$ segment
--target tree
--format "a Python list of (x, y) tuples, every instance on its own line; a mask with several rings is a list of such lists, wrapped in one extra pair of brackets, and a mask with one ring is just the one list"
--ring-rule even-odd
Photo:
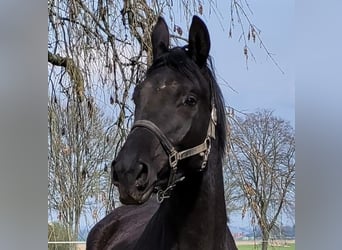
[(237, 211), (240, 211), (242, 207), (241, 205), (241, 201), (244, 195), (241, 191), (240, 192), (238, 179), (233, 177), (230, 170), (227, 166), (228, 166), (228, 157), (225, 158), (223, 165), (223, 170), (224, 188), (224, 192), (225, 198), (226, 208), (228, 219), (230, 214)]
[(232, 176), (239, 184), (240, 191), (244, 194), (243, 217), (248, 210), (252, 212), (252, 223), (257, 223), (262, 233), (262, 250), (266, 250), (271, 231), (275, 228), (281, 211), (286, 211), (293, 216), (294, 200), (295, 176), (295, 146), (294, 131), (288, 122), (274, 116), (271, 111), (264, 110), (252, 114), (248, 114), (245, 118), (237, 117), (230, 117), (231, 132), (230, 137), (230, 147), (228, 159), (228, 168)]
[[(183, 29), (190, 20), (193, 14), (204, 15), (213, 11), (218, 17), (221, 13), (214, 0), (200, 1), (195, 0), (181, 1), (178, 5), (169, 0), (154, 1), (136, 0), (111, 1), (107, 0), (48, 0), (48, 82), (49, 104), (49, 208), (58, 213), (61, 220), (74, 230), (74, 237), (77, 237), (80, 221), (79, 215), (89, 213), (86, 207), (95, 206), (91, 212), (96, 219), (100, 211), (94, 212), (96, 206), (100, 206), (95, 197), (106, 196), (105, 209), (107, 214), (112, 208), (111, 204), (115, 201), (113, 186), (109, 183), (110, 174), (108, 166), (115, 156), (126, 138), (133, 119), (133, 105), (130, 99), (132, 89), (141, 79), (151, 62), (152, 48), (150, 39), (153, 25), (160, 14), (168, 17), (173, 27), (172, 38), (186, 40), (183, 36)], [(260, 32), (248, 17), (249, 7), (247, 1), (229, 0), (231, 18), (229, 31), (227, 35), (231, 36), (235, 22), (239, 24), (241, 35), (244, 39), (243, 52), (247, 59), (250, 52), (248, 42), (260, 41)], [(176, 23), (176, 13), (185, 17), (186, 24)], [(90, 201), (91, 196), (96, 200)]]
[(111, 205), (107, 196), (108, 190), (110, 186), (110, 177), (108, 174), (108, 167), (112, 160), (116, 144), (114, 136), (115, 133), (109, 122), (93, 103), (88, 102), (83, 105), (79, 105), (73, 98), (67, 99), (63, 102), (62, 95), (58, 96), (50, 96), (48, 104), (48, 117), (49, 121), (48, 136), (49, 189), (48, 204), (51, 214), (56, 214), (55, 218), (65, 226), (66, 226), (70, 235), (70, 239), (74, 240), (78, 239), (81, 214), (86, 210), (93, 215), (93, 220), (97, 220), (102, 210), (107, 208)]

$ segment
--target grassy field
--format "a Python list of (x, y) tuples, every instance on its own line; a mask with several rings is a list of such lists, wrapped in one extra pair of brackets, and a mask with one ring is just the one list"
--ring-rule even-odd
[[(274, 246), (270, 245), (268, 246), (268, 250), (295, 250), (295, 244), (288, 244), (290, 245), (282, 246)], [(251, 245), (238, 245), (238, 250), (261, 250), (261, 245), (255, 245), (257, 246)]]

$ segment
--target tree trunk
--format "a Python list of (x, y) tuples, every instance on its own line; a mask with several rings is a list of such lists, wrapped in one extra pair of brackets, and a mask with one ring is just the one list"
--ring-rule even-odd
[(262, 232), (262, 250), (267, 250), (268, 248), (269, 233), (268, 231), (263, 229)]

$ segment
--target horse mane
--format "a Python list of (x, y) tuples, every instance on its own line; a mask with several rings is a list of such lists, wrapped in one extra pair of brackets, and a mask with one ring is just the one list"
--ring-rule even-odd
[(192, 59), (188, 56), (187, 51), (187, 47), (174, 47), (167, 52), (163, 54), (154, 61), (147, 71), (146, 76), (147, 77), (156, 69), (165, 66), (169, 67), (178, 72), (183, 74), (191, 80), (194, 76), (199, 79), (201, 74), (210, 85), (211, 93), (211, 98), (213, 98), (217, 111), (217, 116), (216, 137), (218, 148), (218, 156), (221, 162), (226, 152), (227, 130), (227, 124), (225, 112), (225, 105), (223, 96), (219, 86), (217, 82), (216, 77), (214, 72), (212, 60), (210, 56), (208, 57), (206, 65), (205, 65), (200, 69)]

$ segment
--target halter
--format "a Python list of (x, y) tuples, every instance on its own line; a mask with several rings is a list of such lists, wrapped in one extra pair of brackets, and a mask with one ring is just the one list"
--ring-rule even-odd
[(217, 122), (217, 113), (216, 108), (213, 102), (212, 104), (211, 114), (206, 137), (203, 143), (191, 148), (178, 152), (170, 141), (166, 136), (159, 128), (159, 127), (152, 122), (148, 120), (138, 120), (133, 124), (132, 130), (136, 128), (141, 127), (145, 128), (151, 131), (159, 140), (167, 154), (169, 158), (169, 163), (171, 170), (169, 177), (167, 189), (163, 190), (158, 190), (157, 195), (157, 200), (160, 204), (165, 198), (170, 198), (170, 192), (175, 186), (177, 182), (184, 180), (184, 175), (177, 179), (176, 177), (178, 166), (178, 161), (185, 159), (198, 154), (203, 157), (203, 160), (199, 171), (202, 171), (206, 169), (209, 155), (211, 147), (211, 139), (215, 139), (215, 129)]

